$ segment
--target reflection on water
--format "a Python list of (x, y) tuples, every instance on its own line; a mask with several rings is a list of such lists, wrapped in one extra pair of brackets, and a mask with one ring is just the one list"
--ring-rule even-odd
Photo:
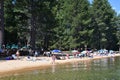
[(120, 80), (120, 57), (110, 57), (112, 58), (107, 58), (95, 60), (85, 61), (76, 62), (64, 65), (53, 65), (49, 68), (41, 70), (36, 70), (30, 71), (26, 73), (23, 73), (18, 75), (14, 75), (6, 77), (0, 78), (0, 80)]
[(55, 65), (52, 65), (52, 73), (56, 72), (55, 71)]

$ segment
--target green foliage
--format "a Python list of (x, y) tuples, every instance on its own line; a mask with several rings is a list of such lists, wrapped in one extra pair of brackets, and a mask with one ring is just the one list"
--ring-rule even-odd
[(72, 48), (81, 47), (83, 47), (88, 46), (86, 47), (101, 49), (99, 48), (116, 49), (118, 44), (120, 44), (119, 37), (119, 31), (117, 31), (117, 28), (119, 28), (119, 17), (112, 8), (108, 0), (93, 0), (93, 4), (90, 4), (88, 0), (21, 0), (16, 0), (16, 1), (15, 5), (14, 3), (13, 5), (11, 0), (5, 0), (5, 5), (4, 3), (5, 9), (4, 11), (5, 15), (5, 43), (18, 43), (20, 38), (22, 37), (22, 39), (27, 38), (28, 43), (30, 40), (31, 36), (30, 32), (34, 29), (34, 35), (33, 35), (35, 39), (33, 41), (35, 40), (35, 44), (40, 47), (42, 47), (46, 49), (50, 49), (57, 48), (62, 50), (66, 49), (68, 50)]
[(117, 18), (116, 25), (117, 23), (117, 31), (116, 35), (118, 40), (118, 43), (117, 43), (119, 46), (120, 48), (120, 13)]
[[(112, 22), (115, 22), (115, 17), (114, 15), (115, 13), (112, 9), (108, 1), (106, 0), (98, 1), (100, 0), (94, 0), (93, 3), (92, 8), (93, 10), (91, 11), (94, 11), (93, 16), (94, 22), (93, 22), (95, 29), (94, 27), (95, 31), (97, 31), (95, 35), (94, 33), (94, 39), (96, 35), (96, 40), (98, 40), (98, 42), (96, 42), (96, 44), (99, 43), (98, 48), (104, 48), (113, 49), (115, 48), (116, 40), (116, 36), (114, 34), (116, 33), (115, 29), (116, 31), (116, 27), (113, 25), (116, 25)], [(98, 36), (100, 37), (97, 37)]]

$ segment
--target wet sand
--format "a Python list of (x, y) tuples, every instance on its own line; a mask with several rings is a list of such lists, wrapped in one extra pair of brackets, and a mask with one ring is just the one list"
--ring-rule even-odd
[(80, 61), (86, 61), (95, 59), (99, 59), (104, 58), (113, 57), (120, 56), (120, 54), (116, 54), (113, 56), (95, 56), (92, 58), (86, 58), (88, 57), (82, 58), (74, 58), (62, 60), (57, 60), (56, 59), (55, 64), (52, 64), (52, 58), (50, 57), (37, 57), (36, 61), (32, 60), (28, 60), (30, 61), (26, 60), (25, 56), (23, 59), (17, 60), (8, 60), (0, 61), (0, 76), (2, 76), (2, 75), (11, 73), (20, 72), (32, 70), (37, 69), (41, 69), (52, 66), (53, 65), (64, 64), (69, 63)]

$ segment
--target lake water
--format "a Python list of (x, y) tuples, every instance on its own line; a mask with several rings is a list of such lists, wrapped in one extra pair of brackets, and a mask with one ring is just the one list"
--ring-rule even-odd
[(0, 80), (120, 80), (120, 57), (110, 57), (112, 58), (107, 58), (95, 60), (87, 61), (83, 61), (71, 63), (64, 65), (54, 65), (48, 68), (40, 70), (34, 70), (22, 73), (18, 73), (18, 74), (16, 73), (9, 76), (3, 77), (0, 78)]

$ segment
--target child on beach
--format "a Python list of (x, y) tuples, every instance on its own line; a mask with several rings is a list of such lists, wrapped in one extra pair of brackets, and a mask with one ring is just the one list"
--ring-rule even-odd
[(53, 53), (52, 58), (52, 64), (55, 64), (55, 61), (56, 57)]

